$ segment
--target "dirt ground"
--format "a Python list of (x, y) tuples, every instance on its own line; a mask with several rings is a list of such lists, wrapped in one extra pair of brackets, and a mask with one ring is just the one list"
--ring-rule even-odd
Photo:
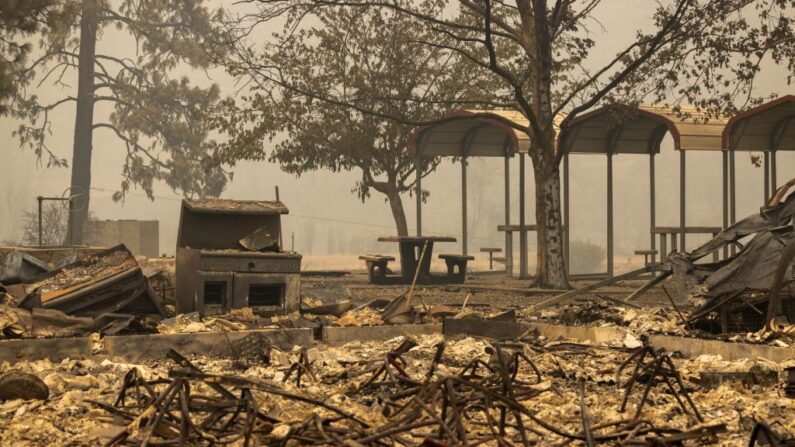
[[(476, 308), (492, 308), (496, 310), (519, 309), (542, 301), (556, 295), (558, 293), (543, 293), (530, 296), (524, 293), (511, 291), (506, 289), (531, 289), (531, 281), (508, 276), (503, 272), (478, 272), (468, 274), (466, 283), (461, 285), (417, 286), (413, 295), (419, 300), (424, 300), (428, 305), (442, 304), (452, 306), (461, 306), (468, 295), (471, 294), (467, 305)], [(354, 271), (349, 275), (337, 278), (311, 276), (302, 278), (302, 295), (312, 297), (324, 302), (332, 302), (344, 299), (349, 299), (358, 304), (374, 299), (391, 299), (405, 292), (410, 287), (406, 285), (369, 285), (365, 271)], [(623, 298), (645, 283), (645, 280), (636, 280), (624, 281), (615, 285), (599, 289), (593, 293), (586, 293), (579, 297), (577, 301), (587, 301), (598, 299), (597, 294)], [(671, 293), (676, 287), (665, 280), (662, 285), (653, 288), (633, 301), (640, 306), (668, 305), (669, 301), (662, 290), (663, 285)], [(572, 287), (577, 288), (588, 284), (592, 281), (572, 281)], [(484, 290), (493, 286), (496, 290)]]

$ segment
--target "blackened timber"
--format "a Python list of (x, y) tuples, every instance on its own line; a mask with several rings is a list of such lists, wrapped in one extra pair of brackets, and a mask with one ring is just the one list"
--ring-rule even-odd
[(550, 306), (556, 304), (573, 297), (614, 283), (620, 281), (630, 279), (657, 269), (660, 266), (657, 264), (652, 264), (639, 269), (628, 272), (617, 276), (611, 277), (605, 279), (565, 293), (561, 294), (529, 307), (526, 310), (528, 315)]

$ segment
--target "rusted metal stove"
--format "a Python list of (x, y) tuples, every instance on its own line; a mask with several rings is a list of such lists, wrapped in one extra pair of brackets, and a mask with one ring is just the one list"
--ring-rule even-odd
[(231, 308), (251, 307), (258, 315), (270, 315), (298, 310), (300, 305), (300, 254), (281, 251), (281, 214), (288, 214), (288, 209), (279, 201), (241, 201), (214, 199), (199, 200), (183, 200), (182, 204), (176, 254), (176, 309), (178, 313), (198, 311), (202, 314), (214, 314), (226, 312)]

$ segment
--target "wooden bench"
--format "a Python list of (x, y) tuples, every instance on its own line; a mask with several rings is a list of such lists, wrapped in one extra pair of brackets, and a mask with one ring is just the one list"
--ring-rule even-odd
[(450, 281), (456, 283), (463, 283), (465, 280), (468, 261), (476, 259), (473, 257), (475, 256), (451, 254), (440, 254), (438, 257), (446, 262), (447, 268), (447, 276)]
[(634, 253), (636, 255), (643, 255), (644, 257), (644, 265), (647, 266), (655, 262), (655, 257), (658, 253), (658, 251), (656, 250), (635, 250)]
[(493, 253), (501, 253), (503, 249), (499, 248), (484, 247), (480, 249), (481, 252), (485, 252), (489, 253), (489, 269), (493, 271), (493, 262), (497, 261), (498, 262), (504, 262), (506, 258), (495, 258)]
[(388, 263), (395, 260), (395, 258), (391, 256), (377, 255), (363, 255), (358, 258), (365, 261), (367, 267), (369, 280), (371, 284), (383, 283), (388, 273)]

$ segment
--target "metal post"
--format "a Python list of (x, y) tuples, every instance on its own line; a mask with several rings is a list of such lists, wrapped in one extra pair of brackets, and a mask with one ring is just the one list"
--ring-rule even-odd
[(570, 206), (569, 202), (570, 198), (569, 187), (570, 189), (569, 168), (569, 154), (565, 153), (563, 160), (563, 168), (564, 174), (563, 195), (564, 219), (563, 226), (564, 224), (564, 258), (567, 274), (570, 274), (570, 221), (571, 223), (570, 214)]
[[(283, 237), (281, 225), (279, 227), (279, 250), (283, 250), (284, 248)], [(275, 185), (275, 197), (277, 202), (280, 202), (280, 198), (279, 189), (278, 185)]]
[[(655, 175), (656, 171), (655, 166), (655, 154), (653, 151), (650, 155), (649, 162), (650, 200), (650, 229), (651, 242), (650, 246), (651, 250), (656, 250), (656, 241), (655, 234), (651, 230), (656, 227), (656, 184)], [(656, 261), (656, 255), (652, 254), (652, 261)], [(662, 259), (663, 253), (660, 254), (660, 259)]]
[(768, 151), (764, 151), (764, 196), (763, 203), (766, 203), (770, 195), (770, 156)]
[[(505, 155), (504, 162), (504, 172), (505, 194), (505, 224), (506, 226), (511, 224), (510, 219), (510, 169), (509, 157)], [(506, 271), (509, 277), (513, 275), (513, 243), (512, 232), (506, 230), (505, 235), (505, 259)]]
[(612, 152), (608, 151), (607, 156), (607, 271), (608, 277), (612, 277), (614, 272), (614, 266), (613, 215), (613, 169), (612, 160), (613, 156)]
[(422, 189), (421, 182), (422, 178), (421, 165), (419, 156), (415, 158), (415, 169), (416, 179), (415, 183), (416, 213), (416, 228), (417, 236), (422, 236)]
[(520, 191), (519, 204), (519, 212), (520, 260), (520, 278), (524, 279), (528, 277), (527, 252), (527, 233), (525, 230), (525, 154), (520, 152), (519, 161), (519, 187)]
[(43, 235), (42, 224), (43, 220), (42, 216), (43, 208), (43, 199), (42, 195), (37, 197), (38, 205), (38, 244), (40, 247), (43, 246)]
[(681, 254), (686, 252), (685, 238), (686, 230), (686, 152), (680, 149), (680, 230)]
[(68, 241), (67, 245), (72, 247), (74, 239), (74, 233), (73, 235), (74, 229), (73, 221), (74, 209), (74, 203), (71, 196), (68, 201), (68, 230), (69, 228), (68, 235)]
[[(736, 180), (735, 151), (730, 149), (729, 156), (729, 183), (730, 221), (731, 226), (736, 223)], [(731, 243), (731, 254), (733, 257), (736, 253), (736, 246)]]
[(771, 186), (771, 195), (776, 191), (777, 187), (777, 171), (776, 154), (777, 152), (775, 148), (773, 148), (770, 153), (771, 157), (771, 166), (770, 170)]
[(461, 159), (462, 172), (461, 176), (462, 182), (462, 252), (464, 255), (468, 255), (467, 246), (467, 240), (468, 236), (467, 227), (467, 179), (466, 175), (467, 161), (467, 157), (463, 156)]
[[(729, 156), (728, 151), (724, 150), (722, 152), (722, 173), (723, 189), (722, 193), (723, 197), (722, 208), (722, 222), (724, 231), (729, 225), (728, 196), (729, 192), (728, 179), (728, 160)], [(723, 251), (724, 260), (728, 258), (728, 246), (724, 246)]]

